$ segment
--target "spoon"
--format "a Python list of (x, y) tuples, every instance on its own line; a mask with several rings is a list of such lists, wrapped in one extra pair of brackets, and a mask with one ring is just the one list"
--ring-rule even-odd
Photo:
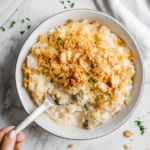
[(33, 112), (23, 121), (14, 129), (16, 134), (16, 135), (29, 125), (31, 123), (40, 115), (44, 112), (49, 108), (53, 106), (64, 106), (72, 103), (72, 102), (65, 104), (59, 105), (56, 101), (55, 102), (49, 94), (48, 95), (48, 90), (46, 96), (44, 103), (40, 106)]

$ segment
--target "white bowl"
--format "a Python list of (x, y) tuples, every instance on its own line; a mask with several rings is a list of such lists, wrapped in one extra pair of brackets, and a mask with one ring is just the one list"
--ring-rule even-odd
[(56, 124), (51, 120), (50, 120), (46, 114), (43, 114), (36, 119), (35, 121), (40, 127), (49, 132), (55, 135), (63, 138), (80, 140), (87, 139), (91, 139), (101, 137), (110, 133), (120, 127), (131, 115), (134, 111), (138, 104), (141, 96), (144, 84), (144, 67), (140, 50), (137, 44), (132, 36), (126, 28), (119, 22), (113, 18), (105, 14), (98, 11), (86, 9), (74, 9), (72, 10), (65, 11), (52, 16), (40, 24), (32, 33), (27, 39), (24, 44), (19, 54), (18, 59), (16, 65), (16, 70), (15, 74), (17, 91), (22, 104), (28, 114), (34, 111), (36, 107), (30, 97), (29, 94), (23, 85), (23, 76), (22, 65), (26, 59), (26, 58), (29, 53), (32, 46), (37, 42), (37, 38), (39, 34), (45, 34), (49, 31), (50, 27), (58, 26), (64, 23), (69, 19), (74, 19), (78, 21), (85, 19), (92, 21), (97, 21), (107, 26), (116, 34), (124, 40), (127, 45), (131, 50), (134, 57), (136, 57), (135, 69), (136, 73), (133, 80), (134, 80), (133, 89), (131, 93), (132, 101), (121, 111), (114, 115), (115, 116), (103, 124), (99, 125), (92, 130), (87, 130), (82, 128), (72, 127), (66, 127), (60, 126)]

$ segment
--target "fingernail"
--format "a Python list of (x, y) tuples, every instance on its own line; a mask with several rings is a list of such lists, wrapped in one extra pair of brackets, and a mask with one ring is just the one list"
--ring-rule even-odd
[(9, 132), (8, 137), (10, 139), (14, 139), (14, 138), (16, 135), (15, 131), (13, 130)]

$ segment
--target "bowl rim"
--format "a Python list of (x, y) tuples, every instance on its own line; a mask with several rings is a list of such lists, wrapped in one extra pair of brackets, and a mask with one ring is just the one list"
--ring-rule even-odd
[(95, 11), (99, 13), (103, 14), (111, 18), (112, 19), (124, 28), (125, 30), (130, 36), (134, 42), (138, 50), (139, 54), (141, 58), (143, 74), (142, 78), (143, 78), (142, 86), (140, 95), (139, 96), (138, 101), (135, 107), (130, 114), (126, 120), (116, 128), (110, 132), (104, 135), (99, 136), (94, 138), (80, 139), (70, 138), (66, 138), (50, 132), (51, 131), (48, 131), (40, 126), (39, 124), (34, 121), (32, 121), (42, 129), (47, 132), (57, 137), (70, 140), (79, 140), (77, 141), (91, 140), (103, 137), (115, 131), (127, 122), (129, 118), (130, 118), (136, 109), (139, 104), (140, 101), (143, 93), (145, 82), (145, 66), (141, 52), (139, 46), (134, 38), (128, 29), (120, 22), (115, 18), (111, 16), (110, 15), (98, 10), (91, 9), (85, 8), (75, 8), (77, 9), (73, 9), (62, 11), (52, 15), (43, 21), (35, 27), (35, 29), (31, 32), (22, 45), (18, 54), (15, 65), (15, 71), (14, 69), (15, 73), (14, 72), (15, 76), (15, 86), (19, 100), (23, 108), (28, 116), (29, 116), (29, 115), (25, 108), (24, 107), (22, 102), (20, 98), (17, 86), (16, 71), (18, 59), (21, 51), (24, 45), (28, 39), (37, 28), (43, 23), (47, 20), (59, 14), (66, 12), (77, 10), (81, 10), (85, 11), (83, 10)]

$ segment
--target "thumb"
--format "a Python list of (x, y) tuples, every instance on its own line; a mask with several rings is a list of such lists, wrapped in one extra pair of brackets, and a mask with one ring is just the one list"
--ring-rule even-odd
[(16, 138), (16, 134), (14, 130), (10, 131), (5, 137), (1, 148), (1, 150), (13, 150), (15, 145)]

